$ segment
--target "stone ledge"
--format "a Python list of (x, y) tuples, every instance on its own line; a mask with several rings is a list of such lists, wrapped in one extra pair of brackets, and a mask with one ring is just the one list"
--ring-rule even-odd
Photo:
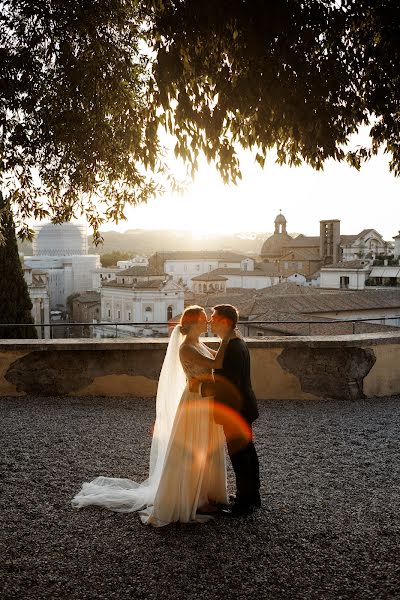
[[(114, 339), (96, 339), (76, 338), (74, 339), (39, 340), (0, 340), (0, 352), (31, 350), (31, 351), (68, 350), (88, 350), (92, 351), (119, 350), (141, 351), (145, 350), (166, 349), (168, 338), (154, 338)], [(330, 347), (335, 348), (345, 346), (356, 347), (364, 347), (372, 345), (389, 344), (400, 344), (400, 331), (398, 332), (371, 333), (348, 335), (320, 336), (268, 336), (257, 338), (244, 338), (249, 348), (300, 347), (325, 348)], [(203, 340), (213, 346), (218, 343), (218, 338), (207, 337)]]

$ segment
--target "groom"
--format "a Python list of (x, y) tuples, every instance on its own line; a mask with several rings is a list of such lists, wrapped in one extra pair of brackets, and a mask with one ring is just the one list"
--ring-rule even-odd
[[(215, 400), (214, 420), (224, 427), (228, 451), (236, 477), (236, 497), (233, 505), (221, 510), (226, 516), (237, 517), (243, 516), (251, 513), (255, 507), (260, 507), (261, 503), (259, 491), (260, 486), (259, 475), (259, 463), (253, 440), (252, 424), (258, 416), (258, 411), (256, 398), (252, 388), (250, 377), (250, 355), (246, 344), (239, 334), (228, 343), (224, 357), (222, 369), (215, 370), (215, 390), (214, 394)], [(229, 332), (236, 328), (239, 314), (237, 309), (229, 304), (221, 304), (214, 307), (210, 321), (212, 332), (222, 339)]]

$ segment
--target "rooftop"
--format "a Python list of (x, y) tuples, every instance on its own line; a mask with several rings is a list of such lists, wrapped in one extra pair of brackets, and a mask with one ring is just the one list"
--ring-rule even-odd
[(182, 251), (160, 252), (155, 253), (152, 257), (158, 257), (164, 260), (208, 260), (206, 259), (233, 262), (239, 262), (249, 257), (248, 256), (229, 251), (210, 251), (206, 250), (190, 251)]
[(150, 277), (155, 276), (163, 276), (168, 277), (163, 271), (158, 270), (153, 267), (139, 266), (132, 266), (134, 267), (129, 267), (125, 269), (120, 269), (116, 272), (118, 276), (135, 276), (146, 277), (146, 276)]
[(279, 273), (275, 265), (271, 265), (272, 267), (271, 269), (267, 269), (261, 268), (257, 265), (253, 270), (246, 270), (238, 268), (225, 268), (221, 267), (210, 272), (216, 275), (234, 275), (250, 277), (267, 277), (273, 275), (278, 276)]
[[(207, 272), (197, 276), (191, 278), (193, 282), (194, 281), (227, 281), (228, 278), (219, 274), (220, 273), (216, 270), (208, 272)], [(222, 270), (220, 271), (224, 271), (226, 270)], [(240, 271), (239, 268), (238, 271)]]
[[(383, 291), (377, 290), (325, 290), (320, 288), (296, 286), (296, 284), (281, 284), (257, 292), (253, 306), (252, 315), (261, 315), (271, 309), (283, 311), (292, 314), (296, 313), (309, 314), (332, 312), (377, 309), (382, 308), (393, 308), (398, 309), (400, 315), (400, 290), (387, 290)], [(281, 285), (291, 286), (288, 293)], [(282, 293), (275, 289), (279, 287)]]
[[(83, 483), (101, 474), (143, 481), (147, 477), (152, 425), (154, 421), (154, 401), (137, 398), (91, 398), (0, 397), (0, 433), (2, 441), (2, 508), (0, 518), (2, 557), (0, 572), (5, 600), (28, 597), (37, 599), (80, 600), (170, 599), (227, 598), (231, 600), (262, 598), (313, 600), (317, 599), (370, 600), (396, 598), (400, 584), (398, 566), (399, 449), (400, 397), (353, 401), (269, 401), (260, 403), (260, 418), (255, 424), (256, 445), (260, 460), (263, 507), (252, 516), (237, 520), (218, 518), (201, 525), (172, 525), (157, 531), (141, 525), (137, 514), (115, 513), (93, 507), (76, 510), (69, 503)], [(233, 473), (228, 461), (228, 492), (234, 492)]]
[(338, 261), (338, 262), (322, 266), (321, 270), (329, 269), (352, 270), (363, 270), (370, 269), (373, 263), (367, 259), (354, 259), (356, 260), (342, 261)]

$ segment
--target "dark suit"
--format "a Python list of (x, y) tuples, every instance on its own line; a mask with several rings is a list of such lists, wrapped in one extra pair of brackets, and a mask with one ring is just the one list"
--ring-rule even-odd
[[(252, 439), (252, 430), (251, 425), (259, 415), (256, 398), (251, 384), (250, 373), (250, 356), (246, 343), (241, 339), (236, 338), (230, 341), (226, 349), (222, 369), (215, 370), (215, 397), (214, 418), (216, 422), (223, 425), (229, 454), (235, 474), (237, 490), (236, 497), (238, 503), (251, 504), (259, 497), (259, 466), (257, 454)], [(228, 410), (223, 409), (228, 406)]]

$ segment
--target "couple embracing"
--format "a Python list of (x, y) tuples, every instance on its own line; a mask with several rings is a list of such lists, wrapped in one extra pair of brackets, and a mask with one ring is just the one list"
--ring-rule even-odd
[[(127, 512), (139, 511), (143, 523), (159, 527), (174, 522), (202, 522), (210, 519), (213, 513), (219, 512), (229, 517), (238, 517), (249, 514), (261, 505), (258, 457), (253, 443), (252, 423), (258, 416), (257, 402), (250, 382), (250, 359), (248, 349), (237, 328), (238, 312), (231, 304), (214, 306), (210, 321), (211, 331), (221, 339), (218, 350), (211, 349), (200, 340), (200, 335), (207, 330), (207, 315), (201, 306), (188, 307), (171, 336), (159, 379), (156, 403), (156, 417), (150, 455), (149, 479), (140, 484), (128, 479), (98, 477), (90, 483), (84, 483), (82, 489), (72, 501), (72, 505), (78, 508), (88, 505), (102, 506), (114, 511)], [(236, 478), (236, 496), (232, 505), (228, 504), (226, 481), (225, 440)]]

